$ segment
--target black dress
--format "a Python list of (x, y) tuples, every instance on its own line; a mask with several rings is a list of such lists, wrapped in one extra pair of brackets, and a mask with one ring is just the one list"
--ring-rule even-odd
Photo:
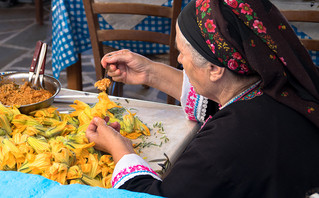
[(230, 197), (241, 198), (287, 198), (300, 198), (305, 197), (306, 193), (319, 186), (319, 129), (297, 112), (277, 102), (265, 94), (250, 100), (240, 101), (231, 104), (219, 111), (210, 119), (204, 125), (177, 160), (166, 177), (161, 181), (149, 176), (137, 176), (125, 182), (120, 188), (168, 197), (207, 197), (226, 198)]

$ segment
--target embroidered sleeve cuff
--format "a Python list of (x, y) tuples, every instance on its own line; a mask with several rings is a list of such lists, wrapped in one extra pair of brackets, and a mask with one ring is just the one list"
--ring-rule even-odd
[(141, 157), (135, 154), (127, 154), (120, 159), (116, 165), (112, 176), (112, 184), (113, 188), (118, 188), (122, 185), (127, 181), (137, 176), (142, 175), (150, 175), (154, 178), (160, 180), (161, 180), (159, 177)]
[(208, 102), (207, 98), (197, 94), (194, 88), (190, 83), (188, 77), (183, 69), (183, 81), (182, 92), (180, 102), (181, 100), (181, 105), (186, 115), (187, 119), (194, 121), (202, 122), (202, 124), (205, 120), (206, 111)]

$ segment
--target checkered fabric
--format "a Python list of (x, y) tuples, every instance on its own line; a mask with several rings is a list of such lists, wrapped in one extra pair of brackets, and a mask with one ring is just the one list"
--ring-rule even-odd
[[(59, 78), (60, 73), (62, 70), (78, 61), (78, 54), (90, 49), (91, 49), (91, 45), (89, 32), (84, 8), (82, 0), (52, 0), (52, 68), (54, 77)], [(150, 54), (165, 53), (169, 51), (169, 47), (165, 45), (151, 43), (147, 42), (131, 41), (112, 41), (110, 42), (105, 42), (105, 44), (117, 49), (121, 49), (125, 48), (141, 54)], [(170, 20), (165, 18), (157, 17), (147, 17), (137, 25), (134, 29), (139, 30), (148, 30), (166, 33), (170, 33)], [(98, 20), (102, 29), (113, 29), (104, 19), (101, 15)], [(169, 0), (163, 5), (168, 6), (172, 6), (172, 0)], [(184, 0), (182, 6), (183, 7), (191, 0)]]

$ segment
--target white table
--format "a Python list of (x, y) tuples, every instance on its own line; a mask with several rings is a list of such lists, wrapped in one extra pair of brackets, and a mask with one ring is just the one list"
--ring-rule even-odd
[[(123, 14), (102, 14), (102, 16), (108, 24), (109, 24), (115, 29), (131, 29), (137, 25), (144, 19), (148, 16), (139, 15)], [(134, 3), (150, 4), (157, 5), (162, 5), (168, 1), (169, 0), (134, 0)], [(130, 3), (133, 1), (131, 0), (95, 0), (95, 2), (109, 2), (126, 3)]]
[[(186, 146), (193, 137), (200, 126), (195, 122), (187, 120), (182, 108), (179, 106), (133, 99), (110, 96), (109, 97), (112, 101), (119, 102), (124, 107), (129, 109), (133, 107), (132, 112), (137, 112), (137, 116), (152, 130), (154, 123), (161, 122), (163, 126), (165, 134), (169, 140), (167, 143), (163, 143), (161, 147), (157, 146), (153, 146), (142, 149), (141, 157), (143, 157), (149, 164), (153, 170), (162, 170), (158, 163), (162, 163), (166, 160), (164, 153), (167, 155), (171, 163), (174, 163), (179, 154), (183, 151)], [(73, 109), (68, 105), (76, 99), (88, 103), (94, 103), (98, 102), (97, 93), (92, 93), (67, 89), (62, 88), (61, 92), (57, 96), (52, 106), (58, 107), (58, 111), (63, 112)], [(154, 135), (154, 129), (148, 137), (147, 136), (146, 142), (153, 142), (159, 144), (161, 141), (162, 134)], [(64, 100), (64, 104), (60, 102)], [(149, 162), (154, 160), (157, 162)]]

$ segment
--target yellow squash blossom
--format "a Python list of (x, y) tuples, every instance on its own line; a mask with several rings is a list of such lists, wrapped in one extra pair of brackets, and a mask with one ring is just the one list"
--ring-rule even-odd
[(93, 117), (97, 116), (103, 118), (107, 115), (110, 119), (109, 122), (119, 122), (121, 125), (121, 134), (129, 138), (133, 139), (143, 135), (149, 135), (149, 130), (146, 125), (141, 122), (138, 117), (109, 99), (105, 92), (101, 92), (98, 97), (100, 101), (92, 107), (85, 103), (80, 101), (75, 101), (75, 104), (69, 105), (76, 110), (69, 114), (60, 114), (54, 106), (30, 112), (28, 115), (21, 114), (17, 107), (11, 107), (7, 108), (0, 104), (0, 170), (11, 170), (25, 173), (38, 174), (62, 184), (83, 184), (107, 188), (111, 188), (111, 180), (115, 165), (113, 160), (110, 155), (100, 153), (93, 148), (94, 142), (89, 142), (85, 135), (85, 132)]

